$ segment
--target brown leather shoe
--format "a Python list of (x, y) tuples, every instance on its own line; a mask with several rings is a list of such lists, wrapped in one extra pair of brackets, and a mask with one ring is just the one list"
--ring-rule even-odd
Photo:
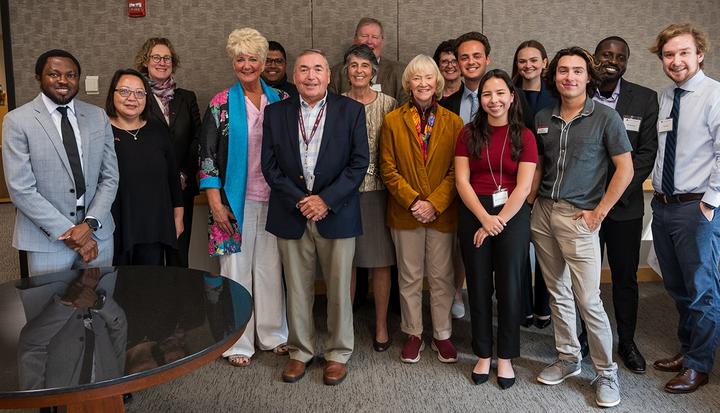
[(298, 381), (303, 378), (305, 374), (306, 368), (312, 361), (311, 360), (307, 363), (292, 359), (290, 359), (286, 364), (284, 368), (282, 373), (282, 377), (283, 381), (289, 383), (293, 383)]
[(705, 373), (699, 372), (693, 369), (685, 368), (666, 384), (664, 388), (667, 392), (676, 394), (691, 393), (698, 389), (699, 387), (708, 383), (708, 375)]
[(661, 359), (654, 362), (653, 367), (658, 370), (668, 372), (680, 372), (683, 366), (684, 356), (679, 353), (674, 356), (670, 358)]
[(328, 360), (325, 365), (323, 378), (325, 385), (335, 385), (339, 384), (346, 378), (347, 374), (347, 369), (346, 364)]

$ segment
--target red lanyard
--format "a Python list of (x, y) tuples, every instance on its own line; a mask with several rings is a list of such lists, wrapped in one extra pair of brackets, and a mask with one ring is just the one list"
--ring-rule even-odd
[(317, 131), (319, 124), (324, 114), (325, 104), (323, 104), (317, 116), (314, 124), (312, 128), (311, 133), (309, 138), (307, 137), (305, 127), (304, 120), (302, 112), (302, 109), (299, 109), (299, 117), (300, 129), (303, 140), (307, 147), (310, 144), (314, 136)]

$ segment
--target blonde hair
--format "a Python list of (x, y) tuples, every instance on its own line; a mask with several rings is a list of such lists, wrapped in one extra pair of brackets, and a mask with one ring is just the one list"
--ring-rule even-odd
[(254, 29), (250, 28), (234, 29), (228, 37), (226, 48), (227, 55), (232, 59), (241, 54), (246, 54), (257, 55), (263, 63), (266, 59), (269, 45), (267, 40), (261, 33)]
[(445, 81), (435, 61), (429, 56), (421, 54), (414, 57), (407, 65), (402, 76), (402, 88), (410, 95), (412, 94), (410, 87), (410, 79), (415, 75), (419, 73), (430, 72), (435, 73), (436, 77), (436, 90), (435, 95), (437, 99), (441, 99), (444, 88)]
[[(649, 48), (650, 52), (657, 55), (662, 60), (662, 50), (665, 44), (673, 38), (681, 35), (688, 34), (692, 35), (697, 49), (697, 53), (705, 54), (709, 47), (709, 40), (706, 33), (688, 23), (684, 23), (680, 24), (671, 24), (661, 31), (657, 36), (654, 44)], [(704, 60), (698, 65), (702, 69), (704, 66)]]

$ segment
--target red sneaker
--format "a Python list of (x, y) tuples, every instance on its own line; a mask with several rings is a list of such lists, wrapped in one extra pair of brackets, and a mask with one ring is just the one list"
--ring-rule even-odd
[(421, 337), (412, 335), (408, 335), (408, 337), (401, 351), (401, 355), (400, 357), (401, 361), (408, 363), (416, 363), (420, 360), (421, 354), (420, 354), (423, 350), (425, 345)]
[(444, 363), (453, 363), (457, 362), (457, 351), (450, 339), (440, 340), (433, 339), (431, 346), (432, 350), (438, 352), (437, 356), (440, 361)]

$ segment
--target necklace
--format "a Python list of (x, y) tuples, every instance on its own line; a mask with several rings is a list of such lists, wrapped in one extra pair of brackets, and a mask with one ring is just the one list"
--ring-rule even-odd
[(127, 129), (121, 129), (126, 132), (132, 136), (134, 141), (137, 141), (138, 137), (139, 134), (142, 128), (139, 128), (135, 130), (135, 133), (134, 133)]

